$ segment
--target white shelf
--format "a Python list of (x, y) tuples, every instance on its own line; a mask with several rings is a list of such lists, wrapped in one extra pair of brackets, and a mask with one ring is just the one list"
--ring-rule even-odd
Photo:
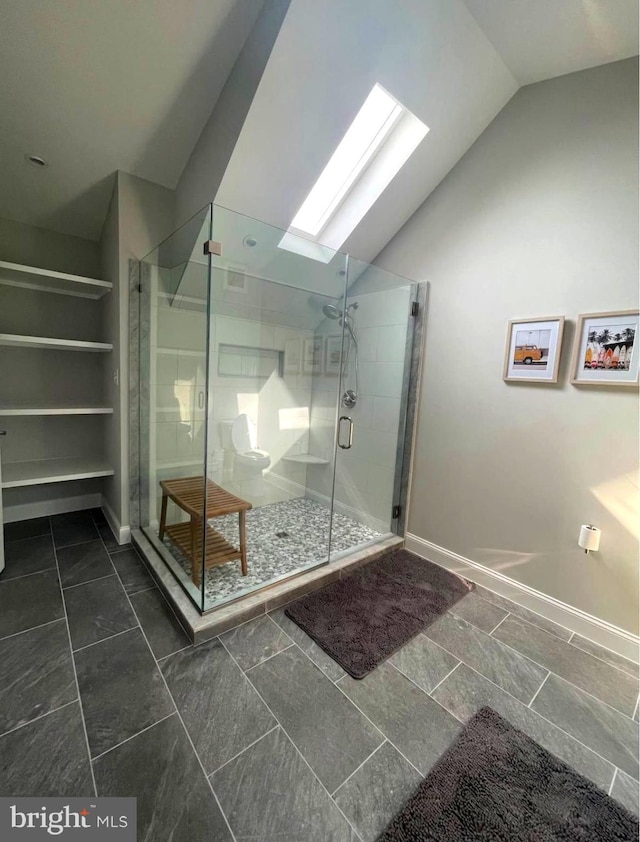
[(114, 471), (104, 459), (91, 457), (78, 458), (38, 460), (23, 462), (4, 463), (2, 467), (2, 488), (12, 488), (86, 479), (113, 475)]
[(113, 414), (113, 407), (92, 406), (52, 406), (32, 405), (30, 406), (0, 406), (0, 416), (4, 417), (15, 416), (59, 416), (82, 415), (90, 415)]
[(110, 352), (114, 347), (110, 343), (105, 343), (63, 339), (25, 335), (5, 334), (0, 332), (0, 345), (37, 349), (60, 350), (69, 350), (91, 352)]
[(289, 462), (313, 465), (329, 465), (329, 460), (309, 454), (296, 454), (298, 455), (283, 456), (281, 461)]
[(0, 261), (0, 284), (4, 285), (92, 299), (98, 299), (112, 290), (112, 283), (96, 279), (76, 275)]

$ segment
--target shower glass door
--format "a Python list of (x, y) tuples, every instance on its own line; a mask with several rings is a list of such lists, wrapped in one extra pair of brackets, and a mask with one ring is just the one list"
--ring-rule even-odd
[(332, 346), (331, 365), (340, 372), (339, 407), (331, 553), (332, 558), (378, 541), (396, 532), (400, 511), (401, 482), (413, 333), (412, 305), (416, 297), (417, 285), (374, 266), (349, 258), (347, 282), (348, 292), (342, 306), (344, 330), (342, 334), (329, 334), (326, 341)]
[(140, 361), (140, 526), (198, 609), (204, 612), (381, 540), (398, 529), (401, 498), (407, 400), (413, 337), (411, 309), (417, 287), (409, 281), (268, 225), (217, 206), (208, 206), (141, 261), (139, 343)]
[(207, 517), (210, 547), (201, 577), (205, 610), (329, 561), (334, 473), (336, 412), (339, 375), (331, 359), (334, 346), (327, 344), (323, 325), (331, 321), (331, 337), (341, 346), (344, 327), (339, 320), (327, 320), (326, 312), (346, 295), (346, 255), (307, 243), (271, 226), (214, 205), (209, 263), (209, 306), (207, 418)]

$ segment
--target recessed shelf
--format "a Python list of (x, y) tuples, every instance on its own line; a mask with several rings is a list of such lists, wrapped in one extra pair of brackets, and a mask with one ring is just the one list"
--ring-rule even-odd
[(0, 332), (0, 345), (25, 348), (55, 350), (67, 350), (91, 352), (110, 352), (113, 348), (112, 344), (96, 342), (63, 339), (25, 335), (5, 334)]
[(0, 406), (0, 416), (6, 417), (11, 416), (59, 416), (82, 415), (90, 415), (113, 414), (113, 408), (100, 406), (52, 406), (33, 405), (29, 406)]
[(112, 283), (96, 279), (2, 261), (0, 261), (0, 284), (10, 286), (91, 299), (98, 299), (112, 290)]
[(163, 470), (179, 468), (188, 468), (197, 466), (201, 468), (204, 464), (204, 457), (200, 459), (177, 459), (165, 462), (160, 462), (156, 463), (156, 470)]
[(323, 458), (309, 454), (295, 454), (297, 455), (283, 456), (281, 461), (289, 462), (313, 465), (328, 465), (329, 461)]
[(113, 475), (114, 471), (103, 458), (88, 457), (64, 458), (4, 463), (2, 467), (2, 488), (12, 488), (86, 479)]

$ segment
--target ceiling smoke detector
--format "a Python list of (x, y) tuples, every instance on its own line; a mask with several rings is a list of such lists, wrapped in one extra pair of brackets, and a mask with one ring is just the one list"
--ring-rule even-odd
[(40, 156), (28, 153), (24, 157), (27, 162), (33, 166), (39, 168), (43, 168), (47, 166), (47, 161)]

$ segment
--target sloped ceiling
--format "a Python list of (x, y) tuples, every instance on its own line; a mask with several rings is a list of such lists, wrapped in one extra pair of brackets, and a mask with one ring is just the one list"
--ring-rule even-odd
[[(190, 0), (178, 4), (172, 0), (63, 0), (4, 0), (0, 4), (0, 216), (91, 239), (99, 237), (107, 209), (114, 171), (120, 169), (173, 189), (262, 6), (262, 0)], [(41, 155), (50, 165), (41, 171), (23, 161), (25, 152)]]
[(539, 0), (464, 0), (466, 5), (521, 86), (637, 55), (639, 0)]
[[(523, 82), (628, 56), (637, 35), (637, 13), (632, 13), (630, 0), (476, 0), (339, 0), (293, 0), (215, 201), (286, 229), (374, 84), (378, 82), (431, 128), (427, 136), (342, 247), (362, 260), (372, 260), (462, 156)], [(607, 6), (620, 7), (609, 15)]]
[[(622, 58), (637, 52), (637, 0), (293, 0), (216, 199), (219, 203), (285, 229), (375, 82), (380, 82), (432, 129), (424, 141), (343, 247), (365, 261), (372, 259), (446, 175), (521, 84)], [(107, 0), (4, 0), (0, 5), (0, 216), (91, 239), (99, 238), (116, 168), (174, 189), (230, 71), (262, 7), (264, 0)], [(42, 154), (51, 164), (41, 171), (24, 162), (24, 153)]]

